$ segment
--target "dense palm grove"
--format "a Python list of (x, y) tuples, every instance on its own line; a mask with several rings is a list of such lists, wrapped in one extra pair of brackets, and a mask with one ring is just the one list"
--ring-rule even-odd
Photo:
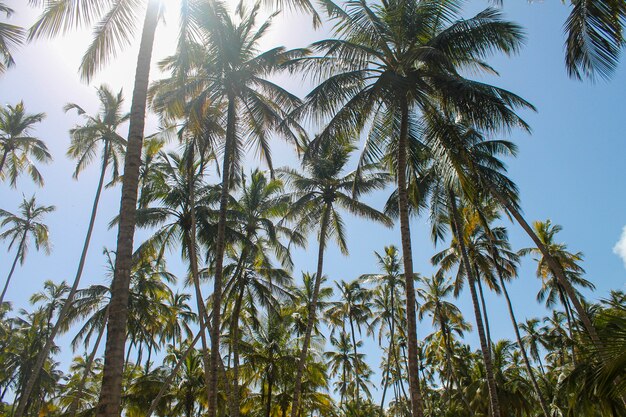
[[(0, 236), (12, 254), (0, 299), (0, 414), (10, 416), (205, 416), (324, 417), (415, 416), (626, 416), (626, 294), (618, 289), (586, 301), (584, 295), (595, 288), (585, 275), (582, 255), (561, 243), (558, 223), (525, 220), (514, 180), (507, 175), (505, 159), (516, 155), (517, 146), (500, 137), (513, 129), (531, 129), (518, 113), (535, 108), (517, 94), (466, 76), (494, 72), (487, 61), (496, 54), (514, 55), (524, 44), (524, 30), (492, 7), (464, 18), (461, 1), (401, 0), (330, 2), (279, 2), (313, 16), (313, 24), (334, 24), (333, 37), (300, 49), (260, 47), (274, 16), (255, 4), (242, 3), (234, 10), (217, 0), (182, 0), (176, 52), (159, 63), (165, 77), (149, 83), (153, 38), (161, 13), (161, 1), (30, 0), (43, 13), (29, 30), (0, 22), (0, 74), (14, 65), (12, 50), (27, 39), (61, 35), (80, 25), (94, 25), (95, 39), (80, 65), (81, 76), (89, 81), (123, 43), (131, 41), (134, 25), (142, 28), (133, 96), (128, 111), (123, 93), (103, 84), (97, 89), (100, 111), (92, 115), (75, 102), (64, 108), (82, 121), (70, 130), (67, 156), (76, 161), (74, 178), (94, 164), (99, 171), (90, 219), (73, 282), (48, 282), (31, 296), (29, 309), (13, 309), (10, 293), (31, 250), (51, 252), (46, 216), (56, 209), (26, 196), (16, 212), (0, 209)], [(596, 0), (574, 5), (567, 23), (567, 69), (573, 77), (608, 77), (617, 64), (626, 10), (622, 3)], [(16, 188), (23, 181), (45, 182), (38, 168), (53, 157), (36, 130), (46, 114), (32, 114), (22, 101), (0, 108), (0, 180)], [(325, 253), (337, 249), (348, 255), (345, 215), (399, 229), (399, 246), (382, 246), (373, 254), (379, 269), (343, 280), (325, 275)], [(121, 187), (121, 211), (109, 224), (118, 230), (117, 247), (103, 250), (107, 273), (96, 285), (80, 285), (102, 192)], [(551, 314), (520, 321), (509, 289), (524, 258), (531, 258), (542, 287), (536, 298)], [(439, 251), (432, 254), (433, 276), (420, 275), (411, 244), (411, 223), (420, 216), (427, 219)], [(510, 339), (492, 340), (486, 296), (491, 291), (505, 299), (511, 322)], [(281, 73), (305, 77), (316, 85), (306, 97), (295, 96), (277, 82)], [(291, 167), (274, 167), (270, 143), (282, 139), (298, 150)], [(292, 257), (293, 249), (306, 247), (317, 268), (301, 274)], [(59, 364), (58, 336), (70, 337), (74, 358), (68, 366)], [(532, 247), (513, 248), (507, 230), (519, 226), (529, 235)], [(161, 118), (159, 132), (144, 132), (147, 107)], [(372, 207), (365, 198), (374, 192), (389, 194), (385, 207)], [(267, 170), (245, 166), (247, 150), (254, 149)], [(465, 317), (456, 304), (459, 296), (471, 297), (473, 313)], [(184, 262), (188, 273), (177, 277), (167, 269), (171, 259)], [(470, 346), (464, 336), (475, 331), (479, 346)], [(365, 344), (377, 344), (381, 355), (376, 359)], [(10, 17), (12, 9), (0, 1), (0, 11)], [(135, 229), (148, 239), (135, 240)]]

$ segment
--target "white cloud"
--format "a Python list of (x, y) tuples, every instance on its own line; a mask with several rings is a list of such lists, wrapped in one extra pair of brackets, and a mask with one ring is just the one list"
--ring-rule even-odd
[(626, 226), (624, 226), (623, 230), (622, 228), (622, 233), (618, 241), (613, 248), (613, 252), (617, 255), (623, 260), (625, 268), (626, 268)]

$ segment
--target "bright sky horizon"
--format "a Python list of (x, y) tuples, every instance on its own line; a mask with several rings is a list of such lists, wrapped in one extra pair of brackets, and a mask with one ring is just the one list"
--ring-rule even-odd
[[(521, 25), (527, 33), (526, 44), (517, 56), (495, 56), (488, 61), (501, 75), (478, 78), (507, 89), (526, 99), (537, 107), (537, 113), (522, 112), (533, 131), (532, 135), (516, 130), (508, 136), (519, 146), (519, 157), (507, 160), (510, 177), (518, 183), (525, 215), (529, 221), (550, 219), (564, 227), (557, 240), (566, 243), (571, 252), (584, 252), (586, 277), (596, 285), (596, 292), (583, 291), (593, 302), (607, 296), (611, 289), (626, 290), (626, 143), (624, 117), (626, 90), (626, 63), (622, 62), (610, 81), (582, 82), (569, 79), (565, 71), (563, 25), (570, 7), (557, 1), (531, 3), (521, 0), (506, 0), (503, 7), (505, 17)], [(130, 104), (137, 46), (134, 42), (88, 85), (81, 83), (77, 72), (81, 56), (91, 37), (88, 30), (53, 41), (44, 40), (23, 46), (15, 55), (16, 66), (0, 77), (0, 104), (14, 104), (23, 99), (28, 113), (47, 112), (47, 118), (37, 127), (35, 135), (45, 140), (55, 160), (41, 169), (46, 183), (42, 188), (35, 187), (25, 175), (20, 178), (16, 189), (0, 183), (0, 208), (15, 212), (22, 199), (36, 193), (39, 204), (56, 205), (58, 210), (45, 218), (50, 228), (53, 250), (50, 257), (31, 249), (23, 266), (18, 267), (7, 295), (15, 309), (29, 308), (28, 299), (47, 279), (72, 281), (82, 246), (98, 175), (97, 163), (90, 166), (76, 182), (71, 177), (75, 164), (64, 156), (70, 139), (67, 131), (81, 120), (73, 113), (64, 114), (62, 107), (69, 102), (80, 104), (92, 115), (99, 109), (94, 89), (104, 81), (115, 91), (124, 88), (127, 109)], [(325, 273), (330, 281), (351, 280), (364, 273), (378, 272), (373, 252), (392, 244), (400, 247), (399, 228), (389, 229), (351, 217), (347, 224), (350, 257), (343, 257), (332, 244), (326, 252)], [(81, 287), (104, 280), (104, 259), (101, 248), (115, 249), (116, 230), (107, 230), (107, 224), (119, 209), (119, 188), (104, 191)], [(329, 28), (313, 31), (308, 16), (285, 12), (278, 17), (262, 47), (304, 47), (313, 41), (330, 36)], [(541, 283), (535, 276), (535, 263), (529, 258), (524, 260), (519, 278), (509, 289), (520, 319), (546, 315), (546, 310), (534, 300)], [(412, 221), (415, 272), (428, 275), (433, 272), (429, 257), (446, 246), (432, 247), (426, 218)], [(493, 339), (514, 338), (503, 298), (487, 294)], [(166, 26), (159, 29), (153, 60), (154, 64), (172, 52), (175, 40), (176, 10), (171, 6), (166, 15)], [(299, 283), (301, 271), (315, 272), (316, 240), (311, 235), (308, 249), (294, 252), (294, 278)], [(26, 7), (23, 0), (9, 0), (5, 3), (17, 11), (10, 22), (29, 26), (37, 15), (37, 11)], [(285, 144), (274, 141), (274, 166), (297, 165), (297, 155)], [(8, 242), (0, 242), (0, 283), (4, 284), (16, 249), (7, 252)], [(286, 88), (302, 97), (310, 90), (310, 84), (296, 75), (280, 79)], [(506, 222), (514, 250), (533, 245), (530, 239), (515, 225)], [(474, 323), (468, 291), (456, 301), (469, 323)], [(380, 360), (374, 341), (368, 340), (365, 345), (370, 366), (376, 370)], [(490, 5), (486, 1), (474, 0), (467, 2), (462, 16), (470, 16)], [(186, 269), (174, 251), (169, 257), (168, 266), (181, 279)], [(382, 209), (389, 191), (365, 198), (373, 206)], [(155, 133), (157, 127), (156, 116), (150, 115), (145, 134)], [(65, 349), (60, 358), (64, 370), (72, 355)], [(430, 331), (426, 323), (419, 326), (419, 338), (424, 338)], [(470, 332), (465, 339), (477, 348), (477, 336)], [(135, 237), (135, 247), (147, 236), (140, 230)], [(67, 348), (67, 336), (58, 340), (62, 348)], [(249, 167), (253, 169), (258, 163), (251, 155)], [(210, 289), (205, 285), (204, 294), (209, 295)]]

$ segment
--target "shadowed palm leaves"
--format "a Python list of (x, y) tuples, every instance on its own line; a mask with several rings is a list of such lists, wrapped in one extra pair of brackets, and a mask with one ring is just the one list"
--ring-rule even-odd
[(52, 158), (45, 144), (42, 140), (30, 135), (34, 125), (41, 122), (45, 117), (45, 113), (27, 114), (22, 101), (14, 106), (10, 105), (0, 107), (0, 179), (9, 179), (11, 186), (16, 187), (18, 176), (26, 169), (35, 183), (41, 186), (43, 185), (43, 177), (34, 163), (30, 158), (34, 157), (38, 162), (48, 163)]
[(327, 241), (334, 237), (342, 253), (347, 254), (347, 245), (343, 220), (337, 209), (341, 208), (355, 215), (390, 225), (391, 221), (382, 213), (357, 200), (358, 196), (383, 188), (388, 180), (387, 175), (377, 172), (372, 164), (363, 168), (361, 175), (357, 176), (355, 172), (346, 175), (342, 175), (353, 148), (349, 145), (326, 142), (320, 145), (316, 156), (304, 160), (303, 165), (306, 175), (295, 170), (285, 168), (281, 170), (281, 175), (293, 190), (292, 203), (287, 219), (295, 223), (295, 231), (302, 234), (317, 229), (319, 246), (314, 288), (309, 307), (307, 325), (300, 355), (292, 409), (292, 417), (297, 416), (302, 379), (317, 308), (317, 304), (323, 272), (323, 259)]
[(2, 306), (10, 281), (18, 261), (23, 265), (29, 249), (29, 240), (33, 239), (36, 250), (43, 249), (46, 254), (50, 254), (50, 248), (48, 226), (42, 223), (43, 217), (47, 214), (55, 210), (55, 206), (37, 206), (34, 196), (27, 200), (24, 198), (22, 202), (19, 206), (20, 210), (19, 214), (14, 214), (0, 208), (0, 218), (3, 218), (0, 227), (8, 226), (9, 228), (0, 234), (0, 240), (9, 240), (9, 250), (16, 244), (16, 254), (2, 292), (0, 296), (0, 306)]

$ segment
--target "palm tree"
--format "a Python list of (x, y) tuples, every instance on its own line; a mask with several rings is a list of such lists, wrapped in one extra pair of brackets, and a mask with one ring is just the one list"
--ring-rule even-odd
[(32, 129), (46, 117), (45, 113), (27, 114), (23, 102), (19, 102), (14, 106), (10, 105), (0, 107), (0, 179), (9, 179), (12, 187), (16, 186), (18, 176), (26, 169), (35, 183), (43, 186), (43, 177), (30, 158), (30, 156), (43, 163), (50, 161), (52, 158), (43, 140), (30, 136)]
[[(9, 68), (15, 64), (12, 54), (12, 50), (24, 41), (25, 36), (23, 28), (3, 22), (0, 22), (0, 74), (4, 73)], [(11, 17), (14, 11), (3, 2), (0, 2), (0, 13), (4, 13), (7, 18)]]
[[(342, 280), (336, 284), (339, 291), (340, 300), (331, 302), (326, 314), (333, 329), (338, 326), (341, 326), (342, 332), (346, 332), (345, 325), (346, 321), (349, 322), (355, 361), (359, 356), (357, 349), (359, 345), (356, 339), (355, 324), (361, 335), (362, 325), (368, 326), (368, 322), (372, 315), (370, 297), (369, 291), (360, 286), (360, 280), (355, 280), (348, 283)], [(360, 377), (363, 373), (363, 369), (359, 370), (355, 366), (355, 388), (354, 397), (357, 409), (359, 407), (360, 399), (359, 391), (362, 384)]]
[[(445, 357), (451, 377), (448, 376), (449, 381), (453, 379), (459, 389), (462, 390), (462, 381), (457, 373), (458, 363), (454, 363), (455, 356), (453, 348), (453, 332), (462, 337), (464, 331), (470, 330), (469, 324), (465, 322), (461, 313), (457, 306), (450, 302), (445, 300), (454, 290), (454, 285), (444, 278), (443, 274), (437, 274), (429, 278), (423, 278), (425, 288), (418, 289), (418, 293), (424, 302), (419, 306), (419, 319), (422, 320), (426, 314), (432, 317), (432, 326), (440, 332), (444, 347)], [(469, 403), (465, 397), (465, 394), (461, 393), (463, 399), (468, 407)]]
[(56, 208), (53, 206), (37, 206), (34, 195), (28, 201), (25, 197), (19, 207), (20, 213), (14, 214), (0, 208), (0, 218), (3, 218), (0, 227), (8, 226), (9, 229), (0, 234), (0, 240), (10, 239), (9, 250), (17, 243), (17, 251), (1, 295), (0, 296), (0, 307), (3, 302), (12, 276), (16, 267), (18, 260), (23, 266), (29, 247), (29, 239), (33, 239), (36, 250), (43, 249), (44, 253), (50, 254), (50, 247), (48, 226), (42, 223), (44, 215), (53, 212)]
[[(80, 68), (82, 78), (88, 80), (115, 55), (119, 48), (127, 45), (134, 34), (135, 23), (141, 10), (146, 10), (142, 27), (129, 121), (129, 129), (122, 187), (116, 255), (115, 277), (112, 288), (111, 313), (108, 325), (102, 388), (97, 413), (97, 417), (112, 417), (120, 415), (121, 394), (130, 280), (138, 187), (138, 181), (145, 122), (147, 94), (154, 38), (161, 8), (161, 0), (145, 0), (130, 2), (119, 2), (103, 5), (97, 0), (87, 0), (69, 5), (64, 1), (36, 1), (46, 5), (44, 12), (30, 29), (29, 39), (59, 35), (82, 25), (90, 25), (97, 20), (93, 41), (84, 55)], [(21, 403), (16, 412), (15, 417), (23, 417), (24, 407)]]
[(315, 112), (318, 118), (331, 117), (317, 143), (335, 139), (372, 126), (361, 160), (364, 164), (380, 159), (381, 155), (388, 155), (398, 186), (398, 200), (407, 300), (409, 379), (413, 416), (420, 417), (424, 414), (418, 378), (416, 318), (407, 188), (407, 163), (411, 125), (419, 118), (419, 112), (429, 108), (437, 101), (441, 101), (447, 112), (464, 115), (479, 127), (490, 129), (509, 126), (514, 123), (525, 125), (511, 108), (528, 105), (522, 99), (502, 89), (469, 80), (460, 75), (459, 69), (487, 69), (483, 60), (493, 52), (515, 53), (521, 45), (522, 36), (520, 27), (502, 19), (499, 11), (488, 9), (469, 19), (458, 20), (459, 2), (385, 1), (379, 6), (370, 6), (363, 0), (351, 4), (336, 26), (340, 39), (322, 40), (311, 47), (324, 53), (333, 65), (321, 66), (318, 75), (325, 80), (308, 95), (306, 111)]
[(80, 282), (95, 222), (100, 197), (107, 169), (111, 164), (112, 168), (110, 185), (118, 180), (120, 158), (125, 153), (126, 142), (117, 132), (120, 125), (126, 122), (130, 116), (128, 113), (124, 114), (121, 109), (123, 102), (122, 91), (114, 95), (107, 86), (101, 86), (97, 91), (101, 106), (99, 114), (95, 116), (89, 116), (81, 106), (71, 103), (65, 106), (65, 111), (74, 110), (86, 119), (84, 125), (75, 127), (70, 130), (71, 143), (67, 153), (72, 158), (78, 160), (73, 176), (77, 179), (79, 175), (95, 157), (100, 144), (102, 144), (102, 160), (99, 181), (97, 186), (87, 231), (76, 274), (73, 283), (66, 300), (57, 318), (57, 322), (51, 330), (49, 338), (40, 353), (24, 391), (26, 395), (29, 395), (38, 373), (46, 358), (61, 324), (65, 319), (70, 309)]
[[(387, 355), (385, 369), (383, 377), (383, 391), (380, 404), (381, 410), (384, 406), (386, 393), (391, 377), (392, 363), (397, 374), (401, 371), (397, 349), (398, 338), (396, 333), (398, 318), (402, 309), (401, 305), (402, 301), (399, 289), (404, 281), (398, 250), (395, 246), (386, 246), (384, 250), (384, 256), (374, 251), (378, 264), (383, 274), (365, 274), (360, 276), (359, 280), (373, 284), (373, 306), (374, 312), (368, 331), (372, 334), (375, 327), (379, 328), (378, 342), (381, 346), (383, 337), (388, 339)], [(385, 330), (389, 331), (387, 336)]]
[[(590, 282), (582, 277), (585, 271), (579, 264), (583, 256), (581, 252), (573, 253), (569, 252), (565, 244), (555, 242), (556, 234), (563, 229), (560, 225), (554, 224), (549, 219), (544, 222), (538, 221), (533, 222), (533, 226), (538, 237), (549, 251), (550, 255), (556, 260), (564, 273), (570, 285), (594, 290), (595, 286)], [(542, 286), (537, 296), (538, 301), (545, 301), (546, 307), (552, 308), (558, 299), (563, 306), (568, 323), (571, 338), (573, 334), (573, 311), (565, 290), (557, 278), (554, 272), (547, 262), (546, 258), (538, 248), (526, 248), (519, 251), (522, 256), (530, 254), (541, 256), (537, 261), (536, 276), (542, 280)], [(578, 290), (574, 289), (577, 299), (584, 299)]]
[[(270, 20), (256, 28), (259, 4), (247, 11), (244, 7), (238, 8), (237, 22), (228, 13), (224, 4), (219, 2), (203, 2), (199, 7), (198, 23), (200, 32), (206, 40), (206, 45), (196, 45), (193, 49), (196, 53), (190, 57), (190, 66), (196, 74), (187, 78), (181, 94), (189, 99), (196, 108), (208, 105), (226, 108), (225, 121), (226, 128), (224, 141), (221, 190), (214, 256), (215, 263), (212, 320), (210, 390), (212, 396), (208, 411), (209, 417), (214, 417), (216, 412), (217, 382), (223, 278), (223, 265), (226, 231), (226, 215), (230, 187), (235, 184), (234, 177), (238, 170), (244, 138), (251, 140), (271, 169), (271, 155), (268, 142), (268, 133), (274, 131), (297, 143), (299, 138), (291, 131), (290, 124), (284, 122), (288, 113), (300, 103), (299, 99), (267, 79), (269, 75), (286, 68), (288, 62), (303, 55), (303, 50), (287, 51), (281, 46), (259, 54), (257, 49), (259, 41), (270, 26)], [(181, 87), (175, 78), (162, 83), (161, 88), (170, 91)]]
[(312, 229), (318, 229), (318, 254), (314, 288), (311, 301), (308, 307), (307, 324), (301, 349), (296, 377), (294, 396), (291, 413), (293, 417), (298, 415), (302, 379), (313, 327), (316, 319), (317, 305), (323, 273), (324, 252), (328, 239), (334, 237), (342, 253), (347, 254), (347, 249), (344, 223), (338, 210), (339, 206), (353, 214), (383, 223), (389, 227), (392, 221), (380, 212), (357, 200), (359, 196), (383, 187), (389, 179), (386, 175), (375, 171), (375, 166), (364, 167), (359, 176), (355, 171), (344, 176), (342, 173), (353, 149), (350, 145), (326, 142), (320, 145), (317, 155), (313, 158), (308, 158), (303, 161), (303, 168), (308, 177), (293, 169), (284, 168), (280, 172), (286, 183), (294, 189), (291, 209), (286, 219), (296, 222), (295, 231), (304, 234)]

